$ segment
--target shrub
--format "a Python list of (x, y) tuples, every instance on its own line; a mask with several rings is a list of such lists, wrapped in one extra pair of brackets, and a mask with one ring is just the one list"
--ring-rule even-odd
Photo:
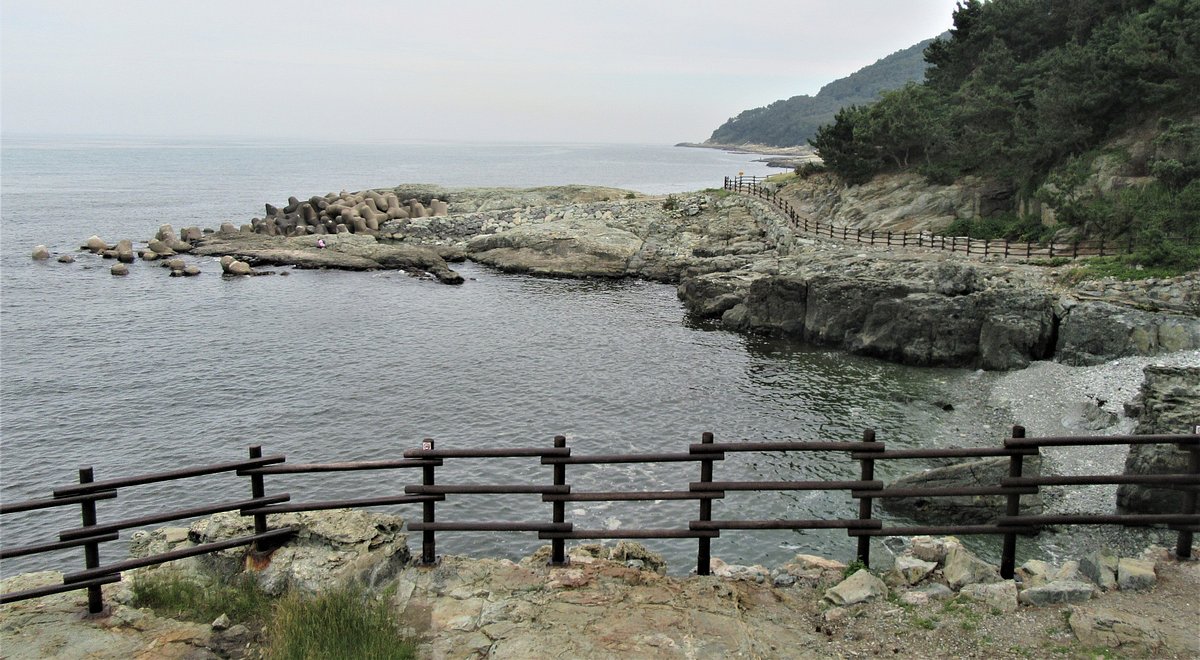
[(827, 171), (827, 169), (823, 162), (808, 162), (794, 168), (794, 173), (801, 178), (807, 178), (814, 175), (823, 173)]
[(1023, 216), (1011, 214), (972, 219), (958, 218), (939, 233), (946, 236), (968, 236), (975, 239), (1007, 239), (1013, 241), (1045, 241), (1053, 235), (1053, 229), (1043, 226), (1039, 218), (1031, 215)]
[(677, 197), (673, 194), (669, 194), (662, 204), (662, 209), (668, 211), (673, 211), (679, 209), (679, 201)]

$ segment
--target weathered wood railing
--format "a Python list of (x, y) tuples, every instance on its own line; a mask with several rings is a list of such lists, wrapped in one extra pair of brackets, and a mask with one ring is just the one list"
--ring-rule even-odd
[[(1022, 427), (1014, 427), (1012, 437), (998, 448), (888, 450), (869, 429), (860, 441), (718, 443), (709, 432), (684, 452), (574, 455), (563, 435), (547, 447), (480, 449), (435, 449), (433, 440), (425, 440), (420, 448), (404, 451), (402, 459), (287, 465), (284, 456), (263, 456), (260, 447), (252, 446), (246, 460), (95, 482), (91, 467), (79, 470), (79, 484), (54, 489), (50, 498), (2, 504), (0, 515), (79, 504), (82, 526), (60, 532), (56, 541), (16, 547), (0, 547), (0, 560), (84, 547), (84, 570), (64, 575), (63, 583), (0, 595), (0, 604), (87, 588), (89, 613), (102, 613), (101, 585), (119, 581), (123, 571), (247, 545), (252, 553), (268, 552), (297, 531), (293, 527), (269, 528), (271, 514), (343, 508), (421, 504), (422, 519), (408, 522), (409, 531), (422, 532), (421, 564), (437, 563), (437, 531), (533, 532), (551, 543), (551, 565), (566, 564), (566, 539), (697, 539), (697, 574), (709, 574), (712, 540), (731, 530), (844, 529), (857, 540), (856, 558), (870, 565), (870, 537), (924, 534), (994, 534), (1002, 537), (1001, 575), (1013, 576), (1017, 534), (1034, 534), (1046, 525), (1165, 525), (1178, 532), (1177, 557), (1191, 557), (1193, 534), (1200, 526), (1196, 497), (1200, 486), (1200, 428), (1192, 435), (1113, 436), (1025, 438)], [(1190, 453), (1187, 472), (1155, 475), (1023, 476), (1023, 457), (1038, 455), (1040, 448), (1148, 443), (1175, 444)], [(1033, 515), (1021, 513), (1020, 496), (1038, 494), (1040, 487), (1132, 483), (1184, 490), (1183, 510), (1175, 514), (1077, 515)], [(250, 478), (251, 499), (173, 510), (100, 524), (96, 514), (97, 502), (118, 498), (120, 491), (138, 486), (231, 472)], [(254, 534), (103, 565), (99, 561), (99, 545), (119, 539), (120, 531), (235, 510), (254, 519)], [(858, 480), (719, 481), (713, 469), (729, 453), (816, 452), (844, 455), (859, 464)], [(1006, 513), (991, 525), (886, 526), (874, 516), (873, 501), (882, 498), (999, 494), (1007, 497)], [(266, 495), (266, 476), (353, 471), (384, 471), (421, 468), (421, 483), (408, 483), (398, 492), (363, 498), (292, 502), (289, 494)], [(1009, 476), (996, 483), (976, 486), (904, 488), (887, 487), (873, 476), (878, 460), (1001, 457), (1010, 457)], [(806, 519), (760, 518), (714, 518), (713, 503), (731, 492), (764, 492), (769, 491), (847, 491), (848, 516), (842, 518)], [(653, 502), (690, 499), (698, 503), (697, 515), (676, 528), (580, 529), (566, 519), (565, 502)], [(627, 464), (699, 463), (699, 479), (672, 490), (575, 491), (567, 480), (567, 466)], [(551, 506), (549, 520), (491, 521), (444, 521), (436, 517), (436, 504), (456, 495), (536, 495)], [(451, 460), (533, 458), (552, 468), (549, 484), (437, 482), (437, 470)], [(858, 500), (857, 515), (848, 513), (853, 500)]]
[[(1066, 242), (1023, 242), (1004, 239), (978, 239), (965, 236), (946, 236), (927, 231), (888, 231), (866, 230), (816, 221), (798, 213), (789, 201), (773, 190), (761, 185), (765, 178), (753, 177), (726, 177), (723, 185), (724, 189), (760, 199), (772, 205), (787, 218), (791, 230), (829, 239), (871, 245), (906, 248), (911, 247), (963, 253), (974, 256), (1011, 258), (1024, 260), (1113, 256), (1132, 253), (1139, 245), (1132, 236), (1119, 240), (1101, 238)], [(1164, 239), (1190, 245), (1196, 241), (1196, 237), (1177, 236)]]

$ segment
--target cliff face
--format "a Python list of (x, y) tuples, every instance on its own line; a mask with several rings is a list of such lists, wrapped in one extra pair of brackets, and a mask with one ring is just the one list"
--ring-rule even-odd
[(965, 178), (948, 185), (931, 184), (915, 173), (879, 175), (865, 183), (849, 187), (833, 175), (819, 174), (789, 182), (778, 191), (801, 216), (826, 224), (879, 231), (939, 231), (958, 218), (971, 218), (985, 216), (997, 211), (1010, 210), (1015, 202), (1012, 190), (974, 178)]
[[(787, 264), (790, 272), (739, 277), (724, 273), (686, 280), (680, 287), (680, 296), (693, 314), (720, 318), (723, 327), (797, 337), (809, 342), (839, 346), (851, 351), (908, 364), (927, 365), (978, 366), (989, 369), (1011, 369), (1026, 366), (1030, 361), (1051, 356), (1057, 325), (1054, 296), (1045, 290), (1030, 289), (996, 269), (950, 261), (935, 262), (871, 260), (844, 254), (808, 255), (803, 264)], [(708, 303), (713, 299), (724, 301), (715, 307)]]
[[(1152, 366), (1145, 369), (1145, 380), (1138, 396), (1141, 408), (1135, 434), (1178, 434), (1191, 433), (1200, 423), (1200, 367), (1160, 367)], [(1117, 507), (1120, 512), (1155, 513), (1179, 513), (1184, 503), (1184, 491), (1127, 484), (1119, 487), (1117, 494)], [(1188, 452), (1173, 445), (1132, 445), (1125, 467), (1126, 474), (1159, 474), (1188, 472)]]

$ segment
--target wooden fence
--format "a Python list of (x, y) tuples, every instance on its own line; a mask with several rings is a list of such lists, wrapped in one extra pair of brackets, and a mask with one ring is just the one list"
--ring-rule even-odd
[[(761, 185), (766, 177), (725, 177), (723, 189), (762, 199), (775, 207), (789, 219), (789, 225), (794, 231), (831, 239), (864, 244), (906, 248), (911, 247), (963, 253), (971, 256), (1014, 258), (1022, 260), (1111, 256), (1132, 253), (1139, 244), (1131, 237), (1122, 240), (1104, 239), (1077, 240), (1069, 242), (1016, 242), (1005, 239), (979, 239), (963, 236), (944, 236), (928, 231), (902, 232), (867, 230), (818, 222), (799, 215), (789, 201), (780, 197), (777, 191), (768, 189)], [(1191, 245), (1196, 239), (1192, 237), (1170, 237), (1166, 240)]]
[[(123, 571), (243, 546), (253, 553), (268, 553), (295, 533), (295, 527), (269, 527), (271, 514), (329, 509), (421, 504), (421, 520), (408, 522), (408, 529), (422, 535), (420, 562), (428, 566), (437, 563), (437, 532), (460, 531), (533, 533), (551, 543), (551, 565), (566, 564), (566, 539), (697, 539), (697, 574), (708, 575), (712, 540), (732, 530), (843, 529), (857, 541), (856, 558), (870, 565), (870, 537), (924, 534), (994, 534), (1002, 538), (1001, 575), (1012, 578), (1017, 534), (1033, 534), (1048, 525), (1165, 525), (1178, 532), (1176, 555), (1190, 558), (1194, 532), (1200, 527), (1196, 496), (1200, 486), (1200, 427), (1192, 435), (1166, 435), (1026, 438), (1024, 428), (1017, 427), (1001, 447), (890, 450), (868, 429), (858, 441), (716, 442), (711, 432), (681, 452), (574, 455), (564, 436), (556, 436), (550, 446), (494, 449), (436, 449), (432, 439), (392, 460), (299, 464), (287, 464), (283, 455), (264, 456), (259, 446), (250, 447), (248, 460), (97, 481), (91, 468), (80, 469), (77, 484), (53, 489), (49, 498), (0, 505), (0, 514), (79, 505), (82, 525), (61, 532), (48, 542), (16, 547), (0, 545), (0, 559), (83, 548), (85, 569), (64, 575), (63, 583), (0, 595), (0, 604), (86, 588), (89, 613), (103, 612), (101, 585), (119, 581)], [(1102, 444), (1175, 444), (1190, 453), (1187, 472), (1155, 475), (1023, 476), (1023, 459), (1048, 446), (1085, 448)], [(1042, 486), (1073, 486), (1096, 484), (1142, 484), (1184, 490), (1184, 507), (1177, 514), (1075, 515), (1031, 515), (1021, 511), (1020, 496), (1037, 494)], [(249, 478), (250, 498), (99, 523), (96, 503), (114, 499), (129, 489), (151, 483), (176, 482), (230, 472)], [(103, 565), (99, 561), (99, 545), (119, 539), (119, 532), (230, 511), (254, 518), (253, 534)], [(885, 526), (874, 514), (873, 501), (882, 498), (1006, 495), (1007, 512), (992, 525)], [(857, 461), (858, 480), (803, 479), (780, 481), (725, 481), (716, 479), (715, 468), (729, 453), (814, 452), (844, 456), (850, 468)], [(877, 463), (883, 460), (1009, 457), (1009, 476), (993, 484), (964, 487), (889, 488), (873, 476)], [(421, 469), (420, 480), (368, 498), (292, 502), (289, 493), (266, 495), (266, 479), (296, 474)], [(687, 499), (697, 502), (696, 514), (673, 527), (649, 529), (579, 529), (566, 517), (565, 502), (656, 502)], [(627, 464), (698, 464), (697, 479), (663, 491), (578, 491), (567, 480), (567, 466)], [(764, 518), (750, 507), (734, 510), (735, 518), (714, 517), (714, 503), (731, 492), (828, 491), (846, 494), (846, 515), (838, 518), (806, 519)], [(440, 520), (436, 506), (451, 496), (507, 497), (536, 496), (551, 505), (548, 518), (502, 521)], [(551, 468), (548, 483), (466, 483), (436, 478), (453, 463), (503, 458), (533, 459)]]

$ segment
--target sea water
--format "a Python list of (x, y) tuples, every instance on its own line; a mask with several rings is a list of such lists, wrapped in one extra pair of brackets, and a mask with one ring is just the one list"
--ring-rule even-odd
[[(724, 175), (769, 173), (753, 156), (665, 146), (529, 144), (318, 143), (100, 138), (5, 138), (2, 144), (0, 263), (0, 492), (5, 502), (48, 496), (52, 488), (72, 484), (80, 466), (93, 466), (97, 480), (241, 459), (251, 444), (300, 462), (390, 459), (432, 437), (440, 448), (548, 446), (561, 433), (576, 453), (683, 452), (707, 430), (719, 440), (856, 440), (870, 426), (891, 446), (911, 446), (938, 432), (937, 408), (910, 404), (953, 387), (965, 372), (910, 368), (789, 342), (730, 333), (688, 320), (672, 286), (649, 282), (545, 279), (499, 273), (470, 263), (454, 265), (468, 280), (455, 288), (393, 272), (290, 271), (288, 276), (224, 279), (215, 260), (190, 258), (204, 271), (198, 278), (172, 278), (156, 264), (135, 262), (126, 278), (109, 275), (110, 262), (77, 250), (89, 235), (145, 242), (161, 225), (215, 227), (226, 220), (239, 225), (289, 197), (419, 182), (455, 186), (607, 185), (657, 194), (720, 187)], [(250, 498), (248, 479), (226, 475), (125, 489), (118, 500), (98, 503), (101, 523), (168, 509)], [(842, 531), (731, 532), (713, 541), (713, 554), (730, 562), (779, 565), (799, 551), (851, 559), (856, 543)], [(798, 492), (728, 493), (714, 505), (715, 518), (853, 518), (858, 506), (846, 493)], [(410, 470), (267, 477), (267, 494), (288, 492), (296, 502), (401, 494), (420, 474)], [(715, 469), (716, 480), (854, 479), (858, 466), (844, 457), (730, 453)], [(580, 529), (683, 528), (698, 515), (696, 501), (642, 503), (567, 503), (567, 519)], [(567, 466), (567, 479), (575, 490), (683, 490), (700, 475), (694, 462), (661, 465)], [(438, 520), (548, 522), (550, 505), (532, 496), (455, 496), (438, 507)], [(550, 483), (551, 469), (532, 459), (448, 461), (437, 473), (441, 483)], [(438, 533), (439, 553), (518, 558), (544, 544), (534, 534)], [(0, 523), (5, 546), (53, 540), (59, 531), (79, 525), (77, 507), (5, 516)], [(45, 568), (79, 570), (77, 549), (4, 561), (3, 574)], [(667, 558), (674, 573), (695, 565), (695, 540), (646, 541)], [(76, 263), (35, 262), (28, 256), (36, 243), (77, 257)], [(123, 544), (103, 545), (104, 561), (123, 559)], [(419, 506), (380, 507), (410, 519), (420, 515)]]

